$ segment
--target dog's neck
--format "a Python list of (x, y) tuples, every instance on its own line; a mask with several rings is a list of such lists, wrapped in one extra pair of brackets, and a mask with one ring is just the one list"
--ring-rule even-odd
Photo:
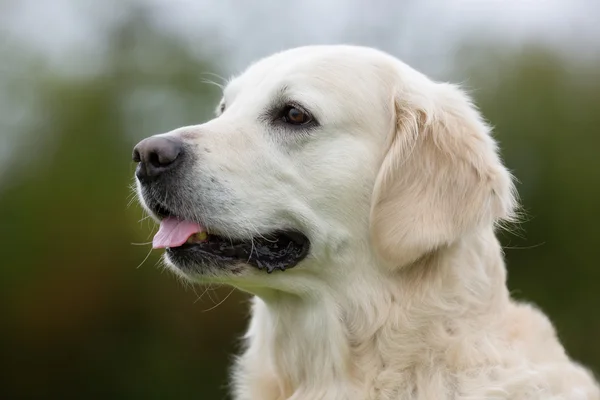
[(372, 383), (376, 377), (365, 375), (382, 369), (384, 365), (394, 364), (394, 371), (411, 370), (414, 360), (422, 359), (422, 351), (431, 351), (432, 340), (423, 340), (430, 335), (452, 334), (454, 320), (470, 321), (473, 329), (488, 323), (490, 319), (497, 318), (508, 305), (509, 297), (505, 282), (505, 270), (498, 241), (491, 230), (465, 238), (451, 246), (432, 253), (412, 265), (393, 272), (372, 273), (378, 265), (356, 268), (347, 267), (345, 272), (326, 290), (318, 290), (309, 296), (283, 294), (267, 295), (255, 300), (253, 319), (248, 335), (250, 349), (245, 357), (254, 356), (270, 360), (271, 374), (276, 377), (280, 391), (289, 394), (304, 390), (305, 396), (317, 396), (317, 390), (328, 390), (321, 386), (338, 382), (349, 388), (356, 385), (352, 390), (361, 391), (360, 382)]

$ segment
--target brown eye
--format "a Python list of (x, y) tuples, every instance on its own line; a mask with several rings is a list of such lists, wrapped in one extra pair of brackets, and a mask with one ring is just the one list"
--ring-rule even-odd
[(284, 109), (283, 118), (284, 122), (294, 125), (302, 125), (312, 121), (312, 119), (310, 115), (302, 110), (293, 106), (288, 106)]

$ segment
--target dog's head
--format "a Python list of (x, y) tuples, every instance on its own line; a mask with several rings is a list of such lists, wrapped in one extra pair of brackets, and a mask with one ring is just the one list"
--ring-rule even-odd
[(166, 260), (176, 271), (193, 279), (213, 279), (247, 287), (287, 286), (290, 276), (309, 285), (325, 276), (342, 276), (357, 268), (400, 268), (441, 247), (448, 246), (462, 236), (510, 217), (515, 203), (510, 175), (501, 163), (489, 129), (467, 97), (458, 87), (433, 81), (390, 56), (376, 50), (347, 46), (312, 46), (285, 51), (259, 61), (226, 85), (216, 118), (201, 125), (185, 127), (141, 141), (134, 150), (139, 197), (143, 205), (162, 225), (154, 240), (155, 247), (166, 247)]

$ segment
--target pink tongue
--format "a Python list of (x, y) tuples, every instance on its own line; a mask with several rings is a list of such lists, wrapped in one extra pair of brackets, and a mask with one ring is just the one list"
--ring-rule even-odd
[(153, 239), (153, 248), (155, 249), (169, 247), (177, 247), (183, 245), (192, 234), (206, 231), (205, 229), (197, 223), (189, 221), (182, 221), (172, 217), (168, 217), (161, 221), (159, 230)]

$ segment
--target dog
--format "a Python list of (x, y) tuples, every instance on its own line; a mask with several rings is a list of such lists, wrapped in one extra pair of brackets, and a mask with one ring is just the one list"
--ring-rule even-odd
[(463, 89), (453, 84), (435, 82), (387, 53), (371, 48), (346, 45), (322, 45), (289, 49), (258, 61), (226, 84), (215, 118), (201, 125), (188, 126), (144, 139), (133, 150), (138, 197), (144, 208), (161, 224), (152, 246), (165, 250), (165, 263), (177, 274), (196, 283), (226, 283), (253, 295), (251, 320), (232, 374), (232, 390), (235, 400), (463, 400), (488, 399), (600, 400), (600, 389), (591, 372), (568, 357), (547, 317), (533, 306), (510, 299), (502, 250), (495, 232), (515, 219), (518, 202), (512, 176), (502, 162), (490, 128)]

